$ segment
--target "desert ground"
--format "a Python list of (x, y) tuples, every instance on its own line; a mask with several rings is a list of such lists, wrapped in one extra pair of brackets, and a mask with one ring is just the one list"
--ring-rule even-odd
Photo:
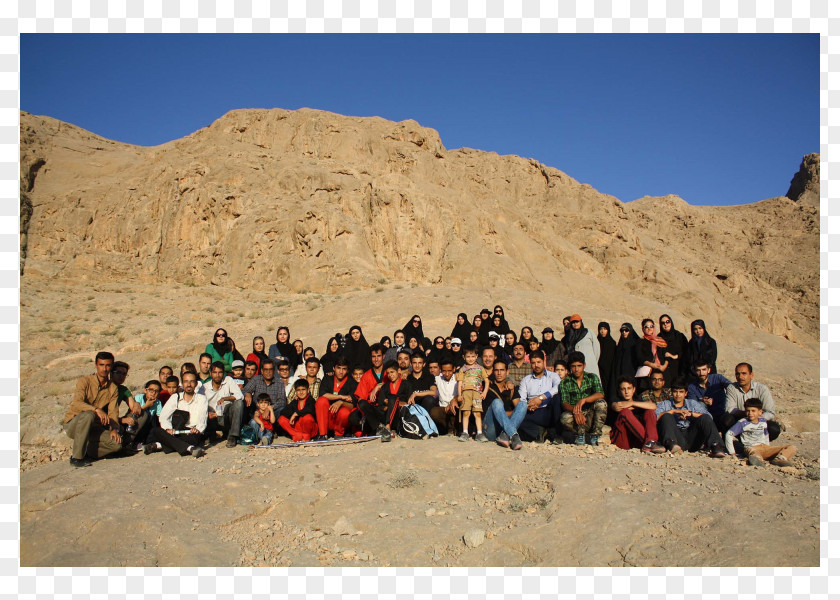
[[(818, 565), (819, 557), (819, 372), (814, 350), (757, 330), (751, 337), (719, 335), (720, 370), (731, 377), (736, 361), (747, 360), (756, 365), (756, 379), (771, 386), (785, 430), (777, 443), (793, 443), (800, 449), (790, 469), (746, 467), (734, 457), (714, 461), (704, 455), (654, 456), (604, 446), (593, 449), (530, 443), (517, 453), (490, 443), (458, 443), (453, 436), (425, 441), (397, 440), (318, 448), (254, 449), (213, 445), (202, 459), (157, 454), (107, 459), (78, 470), (69, 465), (69, 442), (59, 425), (78, 377), (91, 372), (94, 352), (107, 348), (132, 366), (127, 383), (133, 390), (155, 376), (160, 365), (195, 361), (217, 326), (224, 326), (244, 352), (255, 334), (270, 340), (281, 323), (321, 353), (329, 335), (361, 324), (369, 341), (390, 334), (416, 311), (423, 316), (426, 333), (447, 335), (457, 313), (502, 303), (512, 327), (557, 325), (564, 314), (580, 312), (590, 327), (605, 319), (614, 325), (667, 311), (667, 307), (642, 301), (634, 313), (610, 308), (609, 298), (587, 306), (569, 297), (518, 290), (488, 290), (394, 283), (340, 294), (282, 294), (215, 286), (31, 277), (21, 279), (21, 566), (115, 565), (128, 566), (220, 565), (443, 566)], [(692, 316), (671, 312), (683, 332)]]

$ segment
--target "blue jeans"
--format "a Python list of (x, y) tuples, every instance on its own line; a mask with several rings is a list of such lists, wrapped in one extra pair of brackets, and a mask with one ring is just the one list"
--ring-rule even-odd
[(261, 425), (254, 419), (250, 419), (249, 425), (254, 431), (257, 437), (257, 443), (260, 444), (262, 443), (261, 437), (268, 437), (268, 443), (271, 444), (273, 437), (273, 431), (267, 430), (260, 432)]
[(516, 405), (512, 414), (509, 418), (504, 409), (503, 403), (500, 399), (496, 398), (492, 402), (489, 408), (486, 412), (484, 420), (484, 432), (486, 437), (491, 441), (495, 441), (498, 435), (502, 430), (510, 437), (517, 433), (518, 428), (525, 418), (527, 411), (527, 401), (521, 401)]

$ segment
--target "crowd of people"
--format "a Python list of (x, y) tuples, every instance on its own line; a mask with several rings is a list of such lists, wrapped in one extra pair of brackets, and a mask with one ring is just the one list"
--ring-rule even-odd
[(134, 393), (125, 384), (131, 366), (105, 351), (95, 355), (96, 373), (80, 378), (62, 426), (73, 442), (71, 465), (82, 467), (107, 454), (164, 451), (200, 457), (214, 444), (224, 439), (228, 448), (247, 442), (267, 447), (281, 439), (291, 443), (378, 435), (385, 443), (397, 434), (418, 440), (452, 433), (460, 441), (494, 442), (508, 449), (521, 450), (524, 441), (598, 445), (606, 423), (611, 443), (622, 449), (638, 448), (653, 454), (704, 451), (714, 458), (743, 453), (751, 465), (787, 465), (797, 450), (792, 446), (769, 446), (781, 431), (770, 389), (754, 379), (753, 366), (743, 361), (734, 367), (734, 383), (717, 371), (717, 345), (702, 320), (692, 321), (688, 339), (666, 313), (659, 318), (659, 332), (651, 318), (641, 320), (641, 337), (630, 323), (621, 323), (617, 342), (607, 321), (598, 323), (597, 332), (586, 327), (578, 313), (564, 318), (561, 337), (550, 326), (542, 329), (539, 340), (531, 327), (523, 326), (518, 334), (509, 326), (501, 305), (483, 310), (470, 321), (466, 313), (459, 314), (449, 336), (427, 337), (420, 315), (414, 315), (402, 328), (370, 345), (359, 325), (329, 339), (320, 357), (282, 325), (270, 347), (261, 336), (253, 338), (251, 351), (244, 357), (225, 329), (219, 328), (196, 363), (183, 363), (177, 376), (168, 364)]

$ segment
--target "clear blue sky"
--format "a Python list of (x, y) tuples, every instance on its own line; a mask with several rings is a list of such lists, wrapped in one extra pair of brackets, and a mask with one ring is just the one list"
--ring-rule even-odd
[(464, 146), (533, 158), (627, 202), (645, 195), (677, 194), (693, 204), (739, 204), (784, 194), (804, 154), (819, 151), (819, 35), (783, 35), (117, 35), (22, 34), (21, 39), (21, 109), (67, 121), (108, 138), (140, 145), (155, 145), (187, 135), (236, 108), (316, 108), (354, 116), (379, 116), (393, 120), (413, 119), (438, 131), (448, 150)]

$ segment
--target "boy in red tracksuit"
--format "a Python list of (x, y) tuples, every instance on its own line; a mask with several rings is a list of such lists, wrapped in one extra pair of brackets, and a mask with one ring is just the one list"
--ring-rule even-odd
[(277, 416), (277, 422), (291, 437), (293, 442), (308, 441), (319, 434), (316, 419), (315, 401), (309, 393), (309, 383), (304, 379), (298, 379), (294, 384), (295, 397), (290, 400)]
[(406, 404), (410, 393), (408, 384), (400, 378), (399, 367), (395, 361), (389, 361), (383, 368), (385, 375), (382, 382), (371, 392), (368, 400), (360, 400), (358, 404), (359, 409), (364, 415), (367, 427), (376, 431), (376, 435), (381, 436), (383, 441), (391, 441), (391, 427), (395, 419), (397, 408), (402, 404)]
[(315, 404), (318, 429), (318, 434), (315, 441), (326, 440), (329, 429), (334, 431), (336, 437), (343, 437), (348, 426), (349, 416), (356, 406), (354, 393), (358, 384), (353, 378), (348, 376), (349, 366), (347, 359), (341, 356), (334, 365), (333, 375), (327, 376), (321, 381), (319, 389), (319, 396)]

